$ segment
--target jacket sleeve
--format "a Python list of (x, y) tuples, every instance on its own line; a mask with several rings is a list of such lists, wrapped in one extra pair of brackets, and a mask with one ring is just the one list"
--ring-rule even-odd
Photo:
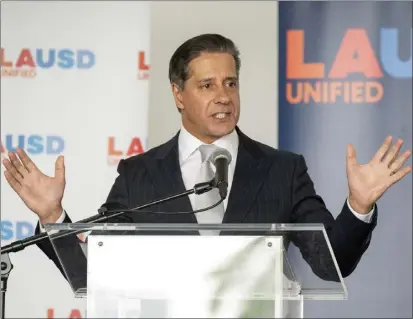
[[(322, 223), (324, 226), (342, 276), (347, 277), (354, 271), (362, 256), (369, 246), (373, 229), (375, 228), (377, 221), (377, 206), (374, 207), (373, 217), (371, 223), (367, 223), (357, 218), (351, 211), (348, 206), (346, 200), (343, 206), (341, 212), (335, 220), (331, 213), (330, 213), (321, 197), (317, 195), (312, 181), (307, 171), (308, 169), (303, 156), (299, 155), (297, 159), (294, 169), (292, 185), (292, 216), (293, 223)], [(303, 257), (310, 266), (315, 274), (323, 279), (337, 281), (339, 280), (336, 274), (335, 266), (330, 254), (327, 242), (322, 232), (317, 232), (301, 231), (293, 235), (291, 239), (295, 245), (299, 248)]]
[[(86, 288), (87, 257), (81, 245), (88, 241), (74, 234), (70, 235), (51, 240), (49, 238), (36, 245), (54, 262), (62, 274), (69, 282), (74, 290), (81, 288)], [(105, 207), (109, 209), (126, 208), (129, 202), (129, 195), (126, 182), (125, 163), (122, 159), (118, 166), (118, 175), (112, 187), (105, 203), (100, 207)], [(108, 222), (115, 223), (130, 222), (128, 215), (109, 219)], [(73, 223), (66, 210), (66, 215), (64, 223)], [(36, 235), (40, 233), (40, 225), (38, 224), (35, 231)], [(93, 232), (90, 234), (97, 234), (97, 232)]]

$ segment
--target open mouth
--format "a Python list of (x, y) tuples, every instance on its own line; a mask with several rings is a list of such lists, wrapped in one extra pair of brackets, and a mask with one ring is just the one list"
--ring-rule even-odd
[(228, 116), (232, 113), (228, 112), (219, 112), (221, 113), (216, 113), (212, 115), (215, 118), (220, 119), (224, 119), (228, 117), (230, 117)]

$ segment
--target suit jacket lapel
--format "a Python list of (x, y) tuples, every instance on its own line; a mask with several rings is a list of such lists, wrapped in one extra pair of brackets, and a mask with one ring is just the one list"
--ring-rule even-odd
[[(185, 186), (183, 181), (179, 163), (178, 144), (178, 133), (175, 137), (163, 145), (159, 147), (154, 156), (153, 160), (147, 163), (147, 168), (154, 185), (156, 196), (156, 198), (161, 198), (180, 193), (185, 191)], [(168, 207), (167, 212), (188, 212), (192, 210), (192, 207), (188, 196), (184, 196), (164, 203), (163, 207)], [(197, 223), (196, 218), (194, 214), (184, 213), (186, 214), (179, 214), (167, 215), (167, 222), (188, 223)]]
[(254, 141), (250, 139), (237, 128), (239, 139), (239, 147), (233, 181), (228, 201), (228, 205), (224, 216), (223, 223), (242, 223), (246, 214), (248, 213), (261, 187), (267, 176), (272, 162), (258, 146)]
[[(237, 130), (239, 137), (239, 146), (236, 167), (228, 201), (228, 205), (224, 216), (223, 223), (242, 223), (246, 215), (250, 210), (263, 183), (268, 175), (272, 162), (270, 158), (259, 148), (258, 144), (242, 133), (237, 126)], [(146, 163), (149, 174), (153, 182), (155, 190), (156, 198), (161, 198), (179, 193), (185, 191), (185, 186), (183, 181), (179, 163), (178, 144), (179, 131), (171, 140), (158, 148), (154, 155), (153, 159)], [(163, 207), (168, 207), (168, 212), (188, 212), (193, 209), (188, 196), (185, 196), (164, 204)], [(175, 214), (173, 215), (167, 215), (167, 222), (188, 223), (198, 223), (194, 214)]]

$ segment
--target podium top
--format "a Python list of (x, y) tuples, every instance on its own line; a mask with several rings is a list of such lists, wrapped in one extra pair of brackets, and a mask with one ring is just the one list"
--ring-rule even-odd
[(114, 230), (118, 231), (121, 230), (156, 231), (178, 231), (180, 232), (204, 230), (234, 231), (238, 232), (251, 231), (267, 232), (290, 231), (321, 231), (326, 235), (324, 225), (319, 223), (308, 223), (302, 224), (296, 223), (292, 224), (284, 223), (279, 224), (273, 223), (255, 223), (249, 224), (245, 223), (217, 224), (197, 224), (193, 223), (189, 224), (171, 223), (59, 223), (55, 224), (45, 224), (44, 227), (48, 232), (53, 231), (58, 231), (85, 230), (89, 231), (94, 230), (105, 231)]
[[(217, 264), (209, 266), (220, 270), (225, 265), (226, 272), (232, 274), (245, 271), (243, 276), (250, 276), (256, 278), (257, 282), (252, 290), (241, 297), (247, 299), (271, 299), (275, 288), (266, 288), (262, 278), (273, 282), (277, 274), (282, 274), (284, 278), (281, 284), (284, 298), (297, 298), (325, 300), (329, 299), (334, 300), (347, 299), (347, 290), (323, 224), (163, 224), (159, 223), (131, 224), (116, 224), (110, 223), (99, 224), (63, 223), (59, 224), (46, 224), (45, 228), (66, 276), (76, 297), (85, 297), (93, 275), (91, 269), (97, 270), (110, 260), (122, 265), (113, 274), (132, 272), (136, 275), (136, 265), (132, 256), (142, 256), (136, 263), (145, 268), (141, 261), (144, 260), (153, 276), (159, 278), (160, 274), (171, 275), (159, 280), (174, 280), (179, 276), (176, 269), (201, 269), (208, 261), (215, 260)], [(185, 278), (178, 278), (181, 283), (185, 282)], [(168, 274), (168, 269), (176, 271)], [(191, 291), (186, 292), (191, 295)]]

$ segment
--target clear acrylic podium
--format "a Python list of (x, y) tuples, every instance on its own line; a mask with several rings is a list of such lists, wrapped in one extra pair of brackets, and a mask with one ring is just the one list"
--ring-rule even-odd
[(221, 224), (217, 225), (181, 224), (47, 224), (45, 228), (75, 296), (87, 299), (86, 317), (94, 318), (302, 318), (305, 299), (334, 300), (347, 299), (347, 291), (323, 225), (319, 224)]

